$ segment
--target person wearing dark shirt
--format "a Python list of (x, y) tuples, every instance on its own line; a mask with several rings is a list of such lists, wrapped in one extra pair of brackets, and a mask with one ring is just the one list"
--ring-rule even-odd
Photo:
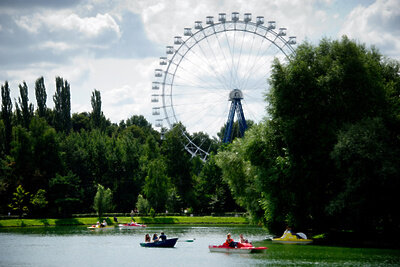
[(157, 234), (155, 233), (153, 236), (153, 242), (158, 242), (159, 240), (159, 238)]
[(163, 233), (165, 232), (161, 232), (161, 236), (160, 234), (159, 238), (161, 241), (165, 241), (167, 238), (165, 234)]

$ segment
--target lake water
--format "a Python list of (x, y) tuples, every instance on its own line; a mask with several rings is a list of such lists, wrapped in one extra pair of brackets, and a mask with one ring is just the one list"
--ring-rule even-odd
[[(131, 230), (112, 229), (92, 231), (83, 226), (67, 227), (37, 227), (15, 228), (0, 228), (0, 266), (128, 266), (281, 266), (307, 266), (311, 265), (328, 266), (400, 266), (400, 251), (387, 249), (355, 248), (308, 245), (291, 245), (273, 244), (265, 239), (270, 237), (263, 228), (251, 226), (232, 226), (154, 225), (146, 228)], [(269, 248), (266, 253), (262, 254), (241, 255), (209, 252), (208, 245), (224, 243), (227, 232), (232, 233), (233, 239), (238, 239), (238, 235), (242, 233), (257, 246), (265, 246)], [(169, 238), (176, 237), (180, 238), (174, 248), (146, 248), (140, 247), (139, 243), (143, 241), (145, 233), (158, 233), (165, 232)], [(181, 242), (190, 239), (195, 239), (195, 242)]]

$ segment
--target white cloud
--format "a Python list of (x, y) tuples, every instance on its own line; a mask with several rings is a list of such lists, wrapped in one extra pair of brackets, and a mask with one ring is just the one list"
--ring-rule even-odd
[(359, 5), (349, 14), (339, 35), (346, 35), (352, 38), (354, 38), (369, 45), (376, 45), (385, 55), (399, 59), (400, 41), (399, 37), (400, 35), (400, 4), (398, 0), (377, 0), (376, 2), (366, 7)]
[(76, 48), (76, 47), (70, 44), (63, 42), (62, 42), (47, 41), (42, 44), (39, 45), (40, 49), (50, 49), (57, 52), (62, 52)]
[(37, 33), (44, 28), (50, 32), (65, 31), (70, 31), (85, 38), (95, 38), (106, 33), (113, 33), (117, 39), (121, 36), (121, 32), (119, 26), (111, 15), (107, 13), (103, 14), (98, 14), (94, 17), (79, 17), (76, 13), (69, 14), (65, 11), (51, 12), (47, 11), (42, 13), (36, 13), (32, 15), (20, 17), (15, 19), (17, 25), (31, 33)]
[(57, 30), (57, 25), (60, 29), (75, 30), (89, 37), (95, 37), (101, 34), (106, 31), (110, 31), (115, 33), (118, 37), (122, 36), (118, 25), (112, 17), (108, 14), (98, 14), (94, 17), (81, 18), (75, 14), (71, 14), (63, 20), (57, 20), (52, 22), (58, 21), (58, 23), (53, 24)]

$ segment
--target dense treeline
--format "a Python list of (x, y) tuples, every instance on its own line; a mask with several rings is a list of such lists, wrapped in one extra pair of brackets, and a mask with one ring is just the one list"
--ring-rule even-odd
[(312, 229), (322, 232), (335, 229), (359, 231), (365, 234), (373, 232), (400, 233), (400, 215), (395, 207), (400, 201), (398, 192), (400, 177), (400, 85), (399, 62), (383, 58), (378, 52), (344, 38), (339, 41), (322, 40), (317, 47), (307, 43), (300, 45), (289, 64), (274, 63), (270, 80), (271, 90), (267, 97), (271, 118), (249, 130), (243, 139), (238, 139), (225, 151), (217, 154), (217, 161), (238, 202), (248, 210), (254, 217), (264, 221), (270, 230), (279, 233), (286, 224), (299, 229)]
[[(0, 213), (6, 213), (10, 208), (33, 215), (67, 216), (72, 213), (93, 212), (93, 202), (102, 203), (97, 196), (108, 195), (110, 209), (117, 212), (128, 212), (136, 206), (142, 211), (181, 211), (188, 208), (196, 212), (231, 211), (240, 207), (246, 210), (255, 221), (264, 223), (272, 232), (279, 233), (286, 224), (301, 230), (311, 229), (315, 231), (346, 230), (363, 232), (400, 233), (400, 215), (394, 207), (399, 202), (400, 170), (400, 63), (383, 57), (377, 52), (344, 37), (339, 41), (322, 40), (318, 46), (305, 43), (299, 46), (289, 63), (274, 62), (270, 82), (271, 88), (266, 97), (270, 117), (255, 126), (251, 121), (245, 136), (226, 146), (202, 132), (193, 134), (195, 142), (208, 143), (213, 150), (206, 164), (197, 158), (190, 158), (183, 148), (181, 130), (177, 127), (165, 132), (163, 139), (142, 116), (135, 115), (117, 125), (106, 119), (102, 113), (100, 92), (94, 91), (91, 99), (92, 111), (70, 115), (70, 84), (61, 78), (56, 77), (56, 92), (53, 98), (55, 109), (47, 109), (45, 88), (43, 78), (37, 79), (35, 87), (37, 110), (29, 103), (26, 83), (19, 85), (20, 96), (13, 112), (8, 83), (3, 84), (0, 129)], [(223, 137), (223, 127), (217, 136)]]
[[(104, 208), (94, 203), (95, 196), (110, 191), (112, 200), (108, 211), (121, 212), (129, 212), (137, 207), (143, 212), (148, 212), (152, 208), (156, 212), (181, 212), (184, 208), (199, 212), (213, 212), (232, 211), (239, 208), (233, 201), (226, 201), (227, 197), (232, 199), (228, 186), (222, 179), (221, 172), (211, 172), (206, 170), (218, 169), (213, 160), (205, 163), (197, 159), (191, 159), (182, 146), (182, 134), (177, 128), (166, 132), (163, 139), (142, 116), (135, 115), (116, 124), (106, 119), (101, 109), (101, 96), (99, 91), (94, 90), (91, 99), (92, 111), (71, 114), (70, 91), (70, 83), (57, 76), (53, 110), (46, 106), (47, 95), (43, 76), (35, 82), (36, 111), (28, 98), (28, 88), (25, 82), (19, 86), (20, 96), (15, 102), (14, 111), (10, 95), (10, 89), (7, 82), (1, 87), (2, 97), (0, 128), (0, 213), (26, 213), (32, 216), (67, 216), (73, 213), (85, 213)], [(220, 144), (204, 133), (195, 133), (204, 141), (208, 142), (215, 152)], [(102, 203), (97, 198), (95, 203)]]

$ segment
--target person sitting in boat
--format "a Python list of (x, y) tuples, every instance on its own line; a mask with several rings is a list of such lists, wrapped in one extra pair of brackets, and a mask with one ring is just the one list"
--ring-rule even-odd
[(231, 234), (229, 232), (227, 235), (227, 238), (224, 244), (225, 245), (226, 245), (230, 247), (235, 248), (237, 246), (237, 242), (233, 242), (235, 241), (231, 238)]
[(243, 244), (245, 243), (249, 243), (249, 241), (243, 237), (243, 234), (241, 234), (239, 235), (240, 241), (239, 242)]
[(106, 227), (107, 225), (107, 224), (106, 220), (103, 220), (103, 223), (101, 225), (102, 227)]
[(130, 220), (132, 221), (128, 224), (131, 225), (135, 225), (137, 223), (133, 220)]
[(145, 237), (145, 243), (150, 243), (151, 241), (150, 235), (148, 234), (146, 234)]
[(158, 242), (159, 240), (159, 238), (157, 234), (155, 233), (153, 236), (153, 240), (152, 238), (153, 242)]
[(164, 232), (161, 232), (161, 236), (160, 234), (159, 239), (162, 241), (166, 241), (167, 239), (166, 234), (165, 236)]
[(287, 225), (286, 229), (283, 234), (281, 238), (283, 239), (289, 235), (289, 237), (292, 233), (292, 231), (290, 227), (288, 226)]

